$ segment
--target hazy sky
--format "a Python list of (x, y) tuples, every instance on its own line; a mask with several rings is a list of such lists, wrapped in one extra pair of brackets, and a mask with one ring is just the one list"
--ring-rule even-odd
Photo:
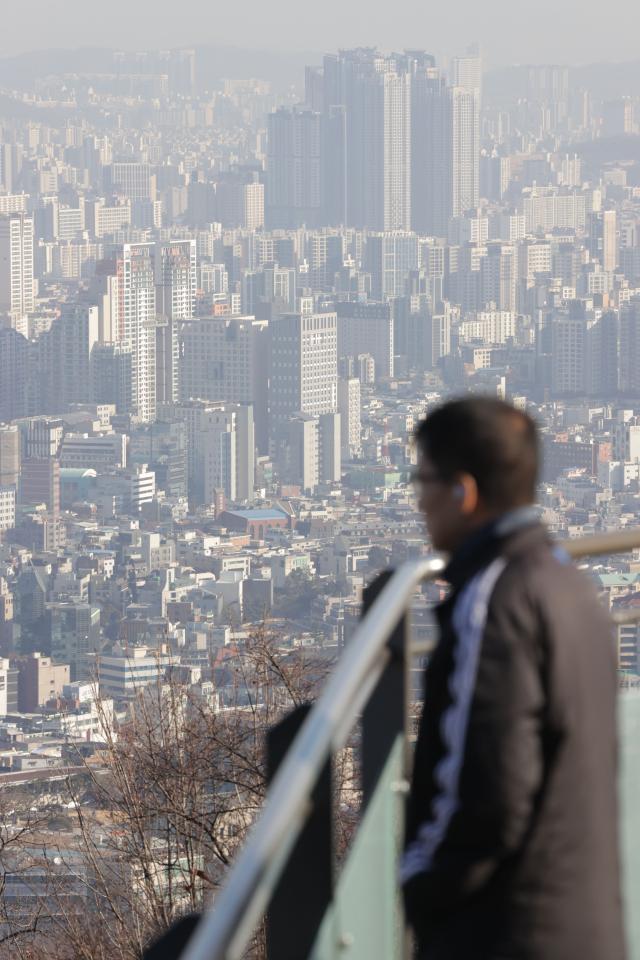
[(206, 43), (251, 48), (324, 51), (357, 44), (376, 45), (384, 49), (422, 46), (440, 55), (457, 53), (473, 40), (479, 40), (489, 65), (523, 62), (555, 62), (576, 63), (630, 60), (640, 56), (637, 37), (640, 33), (640, 2), (633, 0), (541, 0), (403, 0), (325, 0), (310, 2), (299, 0), (93, 0), (4, 0), (0, 33), (0, 55), (6, 56), (43, 47), (99, 46), (138, 49)]

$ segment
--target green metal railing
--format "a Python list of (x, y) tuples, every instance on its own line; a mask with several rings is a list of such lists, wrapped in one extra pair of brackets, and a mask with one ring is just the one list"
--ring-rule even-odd
[[(267, 915), (267, 953), (274, 960), (407, 960), (410, 949), (402, 915), (397, 878), (409, 768), (410, 663), (413, 655), (426, 652), (427, 646), (412, 644), (406, 611), (415, 586), (443, 571), (444, 561), (440, 556), (408, 562), (391, 575), (384, 575), (365, 592), (364, 617), (315, 704), (294, 713), (270, 734), (270, 764), (274, 774), (263, 810), (224, 885), (198, 925), (182, 955), (182, 960), (241, 960), (263, 916)], [(640, 895), (640, 822), (635, 805), (640, 789), (640, 691), (631, 690), (620, 695), (621, 741), (621, 788), (624, 880), (627, 903), (637, 903)], [(358, 829), (336, 879), (332, 840), (333, 795), (330, 762), (347, 741), (361, 716), (362, 801)], [(640, 547), (640, 529), (562, 542), (562, 546), (573, 559), (618, 553)], [(640, 918), (627, 911), (630, 960), (640, 960)], [(615, 615), (618, 623), (638, 618), (636, 611)]]

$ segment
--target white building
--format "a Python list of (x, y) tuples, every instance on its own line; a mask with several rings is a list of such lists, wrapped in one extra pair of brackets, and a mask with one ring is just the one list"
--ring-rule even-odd
[(64, 436), (60, 448), (60, 463), (62, 468), (91, 468), (97, 471), (119, 467), (127, 467), (127, 435), (114, 433), (99, 435), (94, 435), (69, 433)]
[(155, 495), (155, 472), (148, 470), (146, 464), (141, 464), (130, 470), (129, 475), (129, 499), (131, 512), (136, 513), (140, 511), (144, 504), (151, 503)]
[(123, 315), (121, 319), (121, 330), (113, 338), (123, 341), (131, 350), (131, 396), (132, 410), (142, 422), (154, 420), (156, 412), (156, 366), (155, 362), (156, 342), (156, 297), (153, 244), (127, 244), (123, 246), (122, 258), (119, 263), (122, 287)]
[(26, 315), (34, 310), (35, 296), (34, 265), (34, 225), (33, 216), (23, 213), (13, 213), (0, 217), (0, 312), (11, 314), (11, 325), (22, 332)]
[(274, 435), (285, 426), (289, 418), (300, 413), (317, 417), (325, 413), (334, 413), (337, 409), (337, 313), (283, 314), (272, 323), (272, 358), (270, 398), (271, 404), (271, 428)]
[(16, 521), (16, 486), (0, 486), (0, 532), (14, 528)]
[(126, 649), (115, 647), (110, 655), (101, 655), (96, 658), (96, 672), (99, 684), (100, 694), (117, 700), (133, 698), (142, 688), (163, 678), (167, 668), (173, 661), (171, 655), (161, 650), (154, 650), (143, 646)]
[(12, 713), (17, 713), (18, 709), (18, 670), (11, 667), (9, 659), (0, 658), (0, 716), (6, 716)]
[(338, 380), (338, 407), (341, 417), (341, 441), (342, 455), (349, 460), (359, 454), (361, 446), (361, 387), (360, 380), (356, 377)]

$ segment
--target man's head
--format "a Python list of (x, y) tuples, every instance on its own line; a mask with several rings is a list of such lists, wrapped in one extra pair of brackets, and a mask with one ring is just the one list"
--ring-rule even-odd
[(538, 438), (535, 423), (528, 415), (501, 401), (486, 397), (468, 397), (446, 403), (433, 411), (417, 427), (415, 437), (418, 450), (418, 462), (415, 478), (420, 508), (425, 515), (430, 535), (435, 549), (453, 551), (474, 530), (513, 509), (533, 503), (538, 470)]

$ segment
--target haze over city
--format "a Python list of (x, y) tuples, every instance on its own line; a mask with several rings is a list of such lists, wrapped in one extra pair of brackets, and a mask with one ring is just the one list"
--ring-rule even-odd
[[(505, 0), (461, 0), (452, 4), (431, 4), (413, 0), (400, 0), (392, 7), (355, 0), (347, 4), (329, 0), (320, 8), (284, 0), (275, 5), (251, 1), (240, 4), (212, 4), (206, 0), (185, 0), (178, 8), (168, 0), (115, 0), (107, 6), (94, 0), (37, 0), (27, 5), (16, 5), (4, 13), (0, 52), (3, 57), (43, 48), (108, 47), (131, 49), (202, 44), (295, 53), (361, 45), (376, 45), (390, 50), (423, 44), (440, 56), (450, 56), (474, 40), (480, 43), (489, 68), (525, 62), (556, 62), (576, 64), (633, 60), (638, 56), (636, 39), (640, 31), (640, 10), (633, 0), (614, 0), (605, 7), (593, 0), (558, 3), (542, 0), (532, 8)], [(606, 24), (624, 24), (624, 29), (607, 29)]]
[[(480, 803), (465, 850), (472, 864), (455, 889), (465, 903), (471, 886), (500, 876), (499, 892), (518, 902), (523, 889), (499, 870), (519, 865), (554, 762), (580, 748), (551, 812), (571, 810), (535, 864), (543, 890), (563, 881), (561, 917), (530, 922), (538, 946), (475, 951), (475, 925), (446, 910), (449, 942), (465, 936), (466, 948), (436, 954), (542, 960), (622, 960), (623, 922), (632, 960), (640, 960), (640, 912), (621, 917), (618, 891), (615, 709), (620, 702), (623, 887), (629, 901), (640, 887), (640, 819), (637, 814), (640, 647), (640, 4), (628, 2), (519, 5), (499, 0), (450, 4), (341, 2), (212, 4), (203, 0), (37, 0), (3, 9), (0, 37), (0, 960), (224, 960), (242, 955), (251, 960), (407, 960), (412, 933), (429, 940), (434, 852), (469, 799)], [(612, 952), (592, 955), (585, 900), (611, 933)], [(587, 843), (590, 869), (556, 870), (556, 862)], [(400, 907), (400, 861), (405, 889), (417, 878), (425, 902)], [(465, 733), (477, 718), (492, 717), (489, 743)], [(521, 787), (529, 793), (505, 828), (499, 818)], [(607, 862), (607, 898), (593, 891)], [(471, 780), (463, 777), (466, 743), (472, 744)], [(500, 898), (491, 915), (509, 928)], [(417, 728), (420, 760), (409, 776)], [(508, 551), (521, 534), (519, 567)]]

